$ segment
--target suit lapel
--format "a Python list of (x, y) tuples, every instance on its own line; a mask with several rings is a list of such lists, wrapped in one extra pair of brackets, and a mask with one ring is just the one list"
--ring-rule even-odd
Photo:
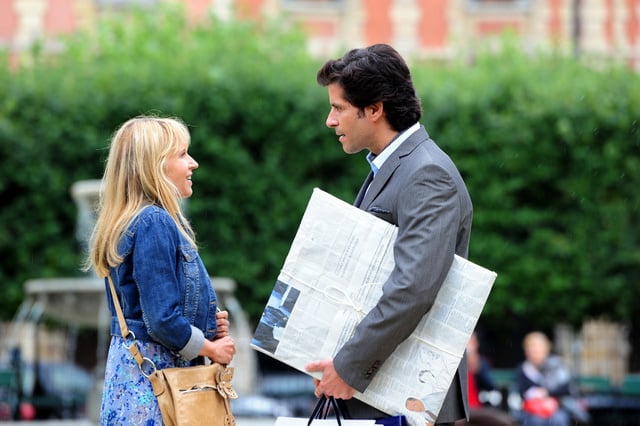
[(365, 181), (361, 187), (359, 192), (354, 203), (355, 208), (356, 207), (360, 207), (361, 205), (368, 188), (373, 179), (373, 172), (370, 171), (365, 180)]

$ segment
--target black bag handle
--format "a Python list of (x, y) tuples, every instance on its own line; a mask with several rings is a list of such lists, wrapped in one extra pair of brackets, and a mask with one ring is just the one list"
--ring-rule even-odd
[(314, 419), (326, 419), (330, 412), (332, 407), (336, 418), (338, 426), (342, 426), (341, 423), (341, 419), (343, 416), (339, 406), (334, 397), (327, 397), (326, 395), (322, 395), (318, 400), (316, 404), (308, 421), (307, 426), (310, 426)]

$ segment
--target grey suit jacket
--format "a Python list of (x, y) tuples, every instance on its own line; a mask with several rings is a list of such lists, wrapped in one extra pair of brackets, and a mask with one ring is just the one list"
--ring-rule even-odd
[[(357, 390), (363, 392), (371, 381), (379, 368), (400, 343), (410, 335), (422, 317), (429, 311), (453, 261), (454, 254), (467, 258), (472, 218), (472, 203), (462, 178), (451, 159), (430, 139), (425, 129), (422, 127), (402, 143), (385, 162), (374, 178), (371, 172), (356, 199), (356, 206), (398, 226), (398, 233), (394, 248), (395, 267), (383, 287), (383, 294), (377, 304), (358, 325), (354, 334), (334, 357), (334, 365), (340, 377)], [(439, 414), (438, 422), (450, 422), (467, 417), (467, 372), (465, 355), (462, 360)], [(390, 415), (379, 411), (354, 398), (343, 402), (352, 418), (377, 418)]]

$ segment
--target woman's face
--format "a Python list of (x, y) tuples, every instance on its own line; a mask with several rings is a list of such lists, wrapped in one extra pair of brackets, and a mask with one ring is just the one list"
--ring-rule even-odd
[(199, 165), (187, 152), (187, 143), (183, 142), (180, 147), (180, 149), (167, 157), (165, 165), (165, 171), (167, 176), (176, 187), (183, 198), (186, 198), (191, 196), (193, 192), (191, 179), (193, 172)]
[(545, 360), (549, 354), (550, 350), (549, 344), (543, 339), (539, 337), (531, 337), (526, 343), (524, 348), (526, 357), (529, 361), (535, 365), (541, 365)]

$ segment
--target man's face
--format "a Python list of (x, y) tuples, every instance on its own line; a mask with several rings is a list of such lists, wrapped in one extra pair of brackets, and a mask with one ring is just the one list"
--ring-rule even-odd
[(359, 152), (364, 149), (371, 149), (370, 145), (373, 143), (373, 127), (367, 118), (366, 111), (361, 111), (356, 107), (344, 99), (344, 92), (342, 87), (338, 83), (333, 83), (328, 85), (329, 100), (331, 107), (326, 123), (327, 127), (334, 129), (342, 146), (345, 153), (351, 154)]

